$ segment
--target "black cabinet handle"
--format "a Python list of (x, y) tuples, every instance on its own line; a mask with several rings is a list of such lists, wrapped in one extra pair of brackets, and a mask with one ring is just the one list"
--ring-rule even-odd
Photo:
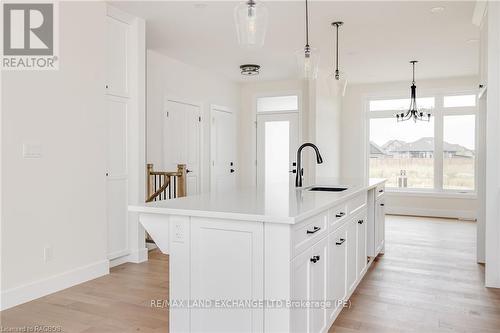
[(317, 232), (322, 228), (315, 226), (314, 226), (313, 230), (307, 230), (307, 232), (305, 233), (309, 234), (313, 234)]
[(192, 171), (193, 170), (186, 169), (186, 173), (191, 173)]
[(345, 214), (345, 212), (339, 212), (341, 213), (337, 213), (335, 216), (338, 218), (343, 217)]
[(230, 173), (234, 173), (236, 171), (234, 169), (230, 169)]
[(315, 263), (320, 260), (320, 256), (318, 255), (316, 255), (311, 258), (310, 259), (311, 262)]
[(363, 224), (364, 222), (364, 220), (358, 220), (358, 224)]
[(384, 206), (386, 205), (382, 203), (381, 205), (380, 203), (380, 206)]
[(337, 243), (336, 241), (336, 245), (342, 245), (345, 241), (347, 239), (342, 238), (341, 237)]
[(382, 189), (377, 192), (381, 193), (385, 191), (384, 190)]

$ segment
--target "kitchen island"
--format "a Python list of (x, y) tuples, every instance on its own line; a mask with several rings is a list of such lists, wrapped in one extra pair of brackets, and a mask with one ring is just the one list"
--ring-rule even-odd
[(362, 278), (374, 257), (384, 250), (384, 179), (371, 179), (368, 183), (352, 180), (338, 180), (323, 187), (336, 187), (337, 191), (312, 191), (312, 187), (295, 189), (284, 186), (274, 186), (259, 190), (253, 188), (236, 190), (215, 194), (205, 194), (129, 207), (131, 211), (139, 212), (141, 223), (162, 251), (170, 255), (169, 282), (170, 332), (326, 332), (331, 325)]

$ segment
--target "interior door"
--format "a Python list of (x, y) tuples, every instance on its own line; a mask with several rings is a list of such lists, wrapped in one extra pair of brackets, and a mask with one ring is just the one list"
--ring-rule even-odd
[(163, 136), (164, 140), (163, 144), (164, 150), (164, 169), (167, 171), (177, 171), (177, 164), (186, 164), (187, 172), (187, 195), (192, 195), (200, 192), (200, 127), (200, 107), (197, 105), (170, 100), (166, 100), (166, 105), (164, 134)]
[(211, 112), (212, 121), (211, 128), (211, 190), (217, 192), (223, 192), (234, 188), (236, 184), (235, 145), (235, 122), (233, 113), (227, 109), (218, 107), (212, 107)]
[(108, 239), (108, 258), (113, 259), (128, 253), (128, 174), (127, 151), (127, 124), (128, 100), (123, 98), (107, 96), (106, 101), (107, 125), (107, 160), (106, 183)]
[(257, 184), (259, 188), (271, 187), (277, 184), (288, 184), (292, 187), (296, 176), (291, 172), (295, 167), (296, 152), (298, 147), (298, 112), (290, 113), (258, 114), (257, 119)]

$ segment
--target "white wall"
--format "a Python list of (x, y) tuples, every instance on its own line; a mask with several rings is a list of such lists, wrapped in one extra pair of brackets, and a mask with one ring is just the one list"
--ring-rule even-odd
[(342, 89), (343, 82), (334, 80), (331, 75), (325, 76), (320, 74), (315, 82), (314, 93), (310, 91), (310, 96), (315, 99), (315, 133), (316, 143), (320, 150), (324, 161), (322, 164), (316, 166), (316, 178), (319, 182), (323, 179), (336, 178), (340, 176), (341, 131)]
[[(1, 251), (2, 263), (1, 278), (2, 308), (108, 273), (108, 262), (106, 256), (105, 161), (104, 60), (105, 3), (60, 2), (60, 65), (58, 71), (2, 72), (2, 125), (1, 152), (2, 168), (2, 217)], [(23, 143), (42, 144), (43, 157), (39, 159), (26, 159), (22, 157)], [(52, 246), (53, 256), (51, 261), (44, 263), (44, 247)]]
[[(341, 126), (341, 176), (349, 178), (365, 178), (367, 173), (366, 152), (366, 125), (364, 104), (368, 96), (396, 96), (409, 94), (409, 82), (401, 82), (349, 85), (343, 103)], [(477, 200), (473, 198), (441, 198), (417, 196), (402, 196), (390, 193), (387, 198), (387, 212), (402, 214), (420, 214), (447, 217), (475, 218), (477, 214)], [(420, 95), (452, 89), (457, 91), (477, 89), (477, 77), (459, 77), (450, 79), (430, 80), (421, 80), (417, 82), (418, 91)]]
[[(208, 191), (210, 180), (209, 160), (210, 144), (209, 118), (210, 104), (229, 107), (238, 119), (239, 115), (239, 85), (213, 73), (208, 72), (171, 58), (152, 50), (147, 50), (147, 162), (155, 164), (155, 169), (163, 169), (163, 131), (164, 99), (168, 96), (202, 104), (203, 157), (202, 162), (202, 191)], [(236, 171), (241, 163), (236, 160)]]
[(485, 274), (486, 286), (500, 288), (500, 143), (500, 35), (500, 3), (491, 0), (488, 4), (488, 31), (487, 80), (488, 78), (487, 86), (488, 90), (487, 95), (487, 141), (486, 182), (486, 269)]

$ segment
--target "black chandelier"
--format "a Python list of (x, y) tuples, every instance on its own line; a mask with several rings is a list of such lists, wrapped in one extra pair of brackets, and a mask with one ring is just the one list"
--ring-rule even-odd
[(430, 121), (431, 113), (426, 112), (422, 109), (419, 110), (417, 107), (416, 93), (415, 76), (415, 65), (418, 61), (414, 60), (409, 62), (413, 65), (413, 78), (411, 88), (410, 106), (407, 112), (399, 112), (395, 114), (398, 122), (412, 119), (416, 122), (417, 120), (424, 121)]

